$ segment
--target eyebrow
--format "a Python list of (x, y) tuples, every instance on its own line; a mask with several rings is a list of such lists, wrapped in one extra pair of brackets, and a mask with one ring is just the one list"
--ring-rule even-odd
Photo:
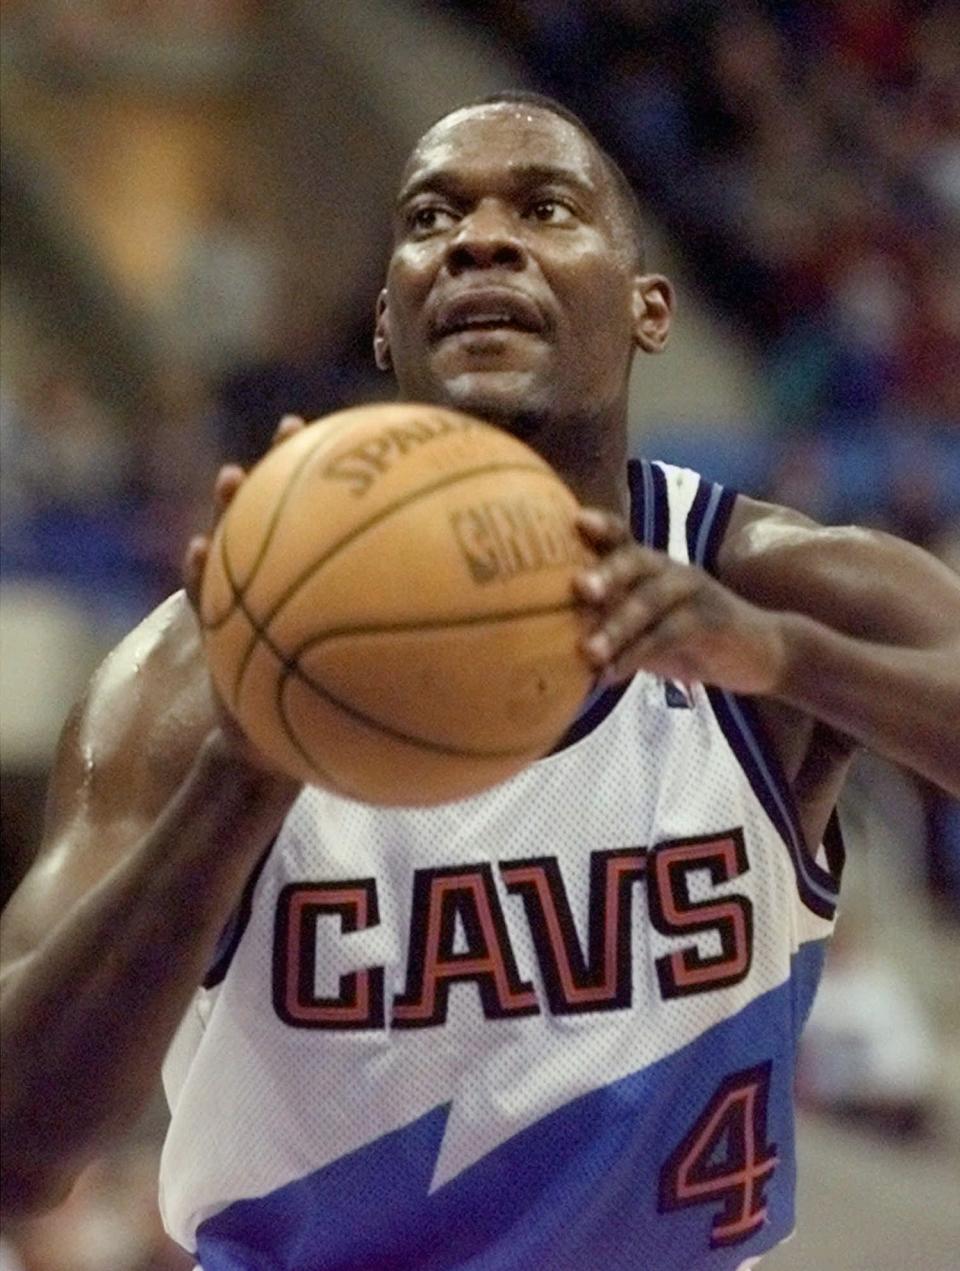
[[(524, 164), (508, 164), (506, 169), (513, 185), (520, 191), (542, 185), (557, 184), (569, 186), (589, 195), (595, 195), (598, 189), (594, 183), (575, 170), (555, 164), (528, 163)], [(436, 190), (456, 194), (462, 193), (468, 183), (450, 169), (438, 168), (426, 172), (402, 188), (397, 198), (395, 206), (398, 210), (418, 194), (426, 190)]]

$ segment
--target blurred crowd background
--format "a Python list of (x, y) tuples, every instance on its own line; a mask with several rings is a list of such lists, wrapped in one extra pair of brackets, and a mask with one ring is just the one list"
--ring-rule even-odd
[[(316, 0), (6, 0), (2, 12), (2, 377), (0, 381), (0, 677), (4, 899), (22, 874), (39, 839), (45, 779), (61, 722), (92, 667), (116, 639), (177, 585), (179, 557), (189, 534), (207, 523), (210, 479), (222, 459), (254, 460), (285, 411), (312, 416), (392, 393), (370, 358), (373, 305), (386, 259), (391, 198), (406, 151), (422, 130), (452, 105), (509, 86), (549, 92), (582, 115), (632, 178), (649, 216), (652, 263), (679, 281), (678, 333), (664, 358), (638, 367), (632, 394), (634, 447), (831, 521), (883, 526), (931, 550), (960, 571), (960, 8), (946, 0)], [(946, 1271), (960, 1245), (953, 1180), (960, 1154), (960, 805), (887, 764), (863, 759), (844, 805), (850, 862), (840, 931), (799, 1069), (804, 1121), (800, 1236), (770, 1266)], [(65, 1207), (5, 1234), (2, 1271), (172, 1271), (192, 1265), (162, 1237), (155, 1201), (156, 1157), (164, 1121), (160, 1100), (128, 1144), (86, 1173)]]

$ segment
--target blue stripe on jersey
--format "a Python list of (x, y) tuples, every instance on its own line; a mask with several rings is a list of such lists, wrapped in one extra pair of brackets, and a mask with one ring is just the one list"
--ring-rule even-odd
[(645, 545), (651, 546), (653, 542), (654, 528), (655, 497), (653, 485), (653, 472), (650, 463), (645, 460), (640, 460), (640, 470), (642, 485), (642, 528), (640, 538)]
[(701, 478), (686, 521), (686, 535), (689, 560), (712, 574), (716, 574), (716, 557), (723, 540), (737, 497), (737, 492), (716, 483), (709, 482)]
[(629, 462), (628, 470), (631, 492), (632, 526), (634, 537), (645, 545), (661, 551), (667, 551), (669, 540), (669, 501), (665, 473), (660, 465), (644, 459)]
[(701, 563), (706, 555), (706, 545), (709, 539), (710, 529), (714, 521), (723, 493), (722, 488), (715, 484), (710, 491), (703, 517), (694, 547), (693, 558), (697, 563)]
[[(790, 978), (672, 1055), (613, 1084), (582, 1096), (529, 1126), (431, 1194), (429, 1188), (450, 1108), (443, 1104), (412, 1123), (265, 1196), (236, 1202), (203, 1222), (197, 1231), (198, 1255), (204, 1271), (359, 1271), (372, 1268), (432, 1271), (526, 1271), (533, 1266), (568, 1271), (603, 1266), (605, 1271), (729, 1271), (780, 1242), (793, 1230), (794, 1161), (792, 1088), (796, 1041), (813, 998), (822, 965), (823, 943), (811, 942), (793, 956)], [(765, 1185), (767, 1223), (742, 1243), (710, 1249), (711, 1228), (725, 1205), (722, 1194), (678, 1209), (662, 1204), (659, 1197), (661, 1167), (695, 1127), (722, 1082), (729, 1074), (771, 1063), (765, 1142), (779, 1162)], [(719, 1173), (737, 1144), (735, 1127), (712, 1147)]]

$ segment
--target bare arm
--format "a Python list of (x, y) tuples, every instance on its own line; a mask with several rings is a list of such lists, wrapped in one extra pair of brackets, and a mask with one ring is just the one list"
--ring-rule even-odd
[(193, 615), (182, 595), (166, 603), (117, 649), (95, 678), (85, 701), (65, 728), (52, 781), (45, 839), (39, 858), (8, 906), (3, 925), (2, 1058), (3, 1210), (10, 1215), (57, 1202), (85, 1161), (137, 1116), (156, 1082), (163, 1055), (252, 868), (273, 837), (295, 793), (294, 787), (244, 763), (217, 725)]
[(947, 790), (960, 794), (960, 578), (928, 554), (886, 534), (854, 528), (826, 529), (787, 509), (740, 499), (718, 557), (718, 579), (634, 543), (621, 519), (596, 509), (581, 514), (584, 534), (604, 559), (577, 581), (578, 595), (597, 610), (598, 628), (584, 645), (589, 658), (611, 679), (625, 678), (641, 667), (669, 678), (703, 682), (780, 704), (924, 775)]
[(721, 579), (741, 595), (777, 615), (783, 643), (782, 665), (768, 695), (826, 723), (872, 751), (912, 768), (949, 791), (960, 794), (960, 577), (926, 552), (886, 533), (854, 527), (822, 527), (786, 509), (742, 499), (738, 517), (732, 524), (718, 562)]

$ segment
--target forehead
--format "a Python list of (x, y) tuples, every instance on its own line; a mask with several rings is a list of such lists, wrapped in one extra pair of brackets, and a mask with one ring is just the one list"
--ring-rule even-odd
[(499, 175), (509, 177), (511, 171), (535, 168), (553, 169), (599, 191), (607, 187), (607, 175), (596, 149), (580, 130), (567, 120), (540, 108), (511, 103), (495, 103), (490, 105), (459, 110), (441, 120), (416, 144), (404, 171), (400, 189), (436, 174), (456, 174), (464, 178), (490, 179)]

